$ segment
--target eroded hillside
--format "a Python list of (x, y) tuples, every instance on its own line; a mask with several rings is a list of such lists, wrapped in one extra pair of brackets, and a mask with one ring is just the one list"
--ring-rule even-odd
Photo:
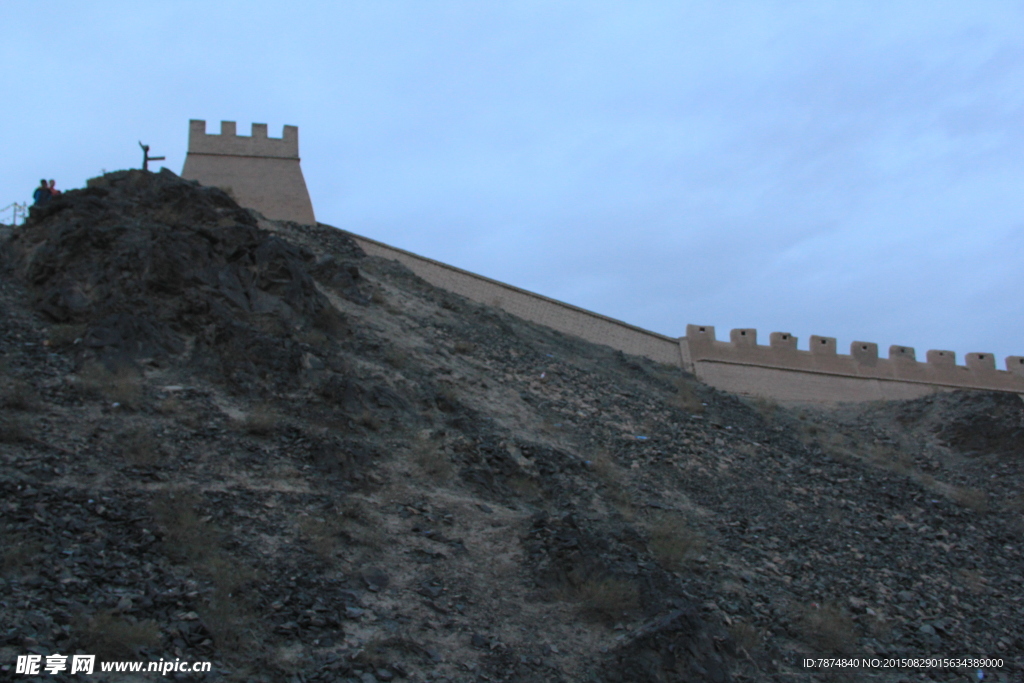
[[(213, 660), (215, 671), (196, 680), (392, 681), (829, 681), (843, 674), (805, 671), (800, 662), (811, 654), (984, 655), (1007, 661), (994, 680), (1021, 680), (1024, 644), (1021, 469), (1024, 405), (1015, 395), (951, 393), (916, 401), (823, 411), (743, 401), (701, 385), (678, 370), (573, 339), (433, 288), (396, 263), (367, 257), (340, 230), (269, 222), (237, 206), (226, 194), (161, 173), (112, 173), (58, 199), (23, 226), (4, 230), (0, 287), (0, 478), (3, 550), (0, 590), (0, 662), (9, 676), (17, 654), (98, 653), (101, 658)], [(969, 680), (965, 670), (859, 671), (848, 680)]]

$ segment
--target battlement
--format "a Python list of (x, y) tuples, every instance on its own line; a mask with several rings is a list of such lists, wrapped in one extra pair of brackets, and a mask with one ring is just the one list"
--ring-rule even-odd
[[(1024, 356), (1011, 356), (1005, 359), (1005, 370), (997, 370), (994, 355), (989, 353), (970, 353), (965, 356), (965, 365), (957, 365), (955, 353), (947, 350), (928, 350), (925, 362), (917, 361), (915, 348), (897, 345), (889, 346), (887, 358), (880, 358), (877, 343), (855, 341), (850, 344), (850, 354), (839, 354), (835, 337), (811, 336), (808, 351), (797, 350), (797, 338), (786, 332), (772, 332), (767, 346), (757, 344), (757, 331), (753, 329), (733, 329), (728, 342), (717, 341), (714, 326), (688, 325), (685, 339), (698, 374), (721, 375), (718, 371), (700, 372), (714, 365), (748, 366), (761, 369), (890, 382), (931, 385), (935, 387), (1011, 391), (1024, 393)], [(736, 376), (735, 370), (725, 374)]]
[(222, 121), (220, 134), (207, 134), (205, 120), (190, 120), (188, 154), (241, 156), (245, 157), (299, 159), (298, 144), (298, 130), (296, 126), (287, 125), (283, 126), (283, 136), (279, 138), (268, 137), (268, 124), (252, 123), (250, 136), (237, 135), (235, 121)]
[(244, 206), (255, 209), (268, 218), (310, 224), (315, 223), (314, 213), (300, 165), (297, 126), (284, 125), (282, 138), (269, 138), (266, 124), (252, 123), (250, 136), (237, 135), (236, 122), (222, 120), (220, 134), (207, 134), (205, 120), (190, 120), (188, 149), (182, 177), (225, 190)]

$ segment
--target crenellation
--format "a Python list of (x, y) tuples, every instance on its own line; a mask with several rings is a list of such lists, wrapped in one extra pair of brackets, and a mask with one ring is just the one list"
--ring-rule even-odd
[(968, 353), (965, 357), (965, 363), (967, 367), (973, 370), (984, 371), (996, 371), (995, 358), (993, 354), (983, 353)]
[(721, 389), (790, 400), (831, 401), (854, 401), (914, 397), (937, 391), (957, 388), (1008, 391), (1024, 394), (1024, 356), (1007, 358), (1007, 371), (997, 371), (992, 354), (968, 354), (965, 366), (957, 365), (955, 353), (947, 350), (928, 350), (926, 362), (918, 362), (914, 347), (890, 345), (888, 358), (880, 358), (877, 343), (855, 341), (851, 343), (849, 355), (838, 354), (836, 338), (812, 335), (806, 351), (797, 349), (797, 339), (789, 333), (771, 332), (769, 346), (757, 345), (756, 329), (740, 328), (731, 331), (729, 342), (716, 341), (713, 326), (688, 326), (685, 339), (690, 361), (698, 377)]
[(877, 365), (879, 359), (878, 344), (869, 342), (853, 341), (850, 347), (850, 355), (855, 359), (858, 364), (866, 366), (873, 367)]
[(787, 332), (771, 332), (769, 339), (771, 348), (778, 349), (797, 350), (798, 338)]
[(818, 355), (833, 356), (837, 355), (837, 342), (836, 338), (827, 337), (812, 335), (810, 339), (809, 347), (811, 354)]
[(898, 345), (891, 345), (889, 348), (889, 353), (888, 357), (890, 360), (903, 361), (912, 361), (916, 362), (916, 353), (914, 348)]
[(206, 122), (202, 120), (190, 120), (188, 155), (232, 156), (299, 160), (297, 127), (284, 125), (282, 137), (278, 138), (269, 137), (267, 124), (255, 123), (251, 124), (251, 135), (238, 135), (235, 121), (220, 121), (220, 134), (210, 134), (206, 132)]
[(716, 342), (715, 326), (707, 326), (687, 325), (687, 329), (686, 339), (690, 340), (690, 343), (700, 345), (706, 344), (710, 345)]
[(731, 342), (739, 346), (752, 347), (757, 346), (757, 333), (756, 329), (733, 329), (730, 333)]
[(941, 366), (956, 366), (955, 352), (947, 350), (929, 350), (926, 354), (926, 362), (929, 364)]

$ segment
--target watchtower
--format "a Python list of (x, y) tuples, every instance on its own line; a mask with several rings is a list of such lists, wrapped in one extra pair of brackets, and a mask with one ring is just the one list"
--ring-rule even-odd
[(305, 224), (315, 224), (315, 219), (311, 202), (301, 169), (298, 151), (298, 127), (285, 125), (282, 138), (269, 138), (266, 124), (252, 123), (251, 136), (237, 136), (235, 122), (222, 120), (220, 134), (207, 134), (205, 120), (190, 120), (188, 151), (182, 173), (183, 178), (197, 181), (204, 185), (220, 187), (230, 194), (240, 205), (254, 209), (271, 219), (292, 221)]

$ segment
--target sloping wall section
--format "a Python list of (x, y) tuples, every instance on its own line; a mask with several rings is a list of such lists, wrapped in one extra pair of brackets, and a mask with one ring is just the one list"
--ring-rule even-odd
[(609, 346), (626, 353), (647, 357), (659, 362), (689, 367), (689, 360), (678, 339), (658, 334), (623, 322), (494, 280), (357, 235), (348, 233), (368, 254), (399, 261), (427, 282), (475, 301), (499, 308), (515, 316), (541, 324), (564, 333)]
[[(732, 329), (728, 343), (716, 340), (714, 327), (689, 325), (686, 337), (674, 338), (650, 331), (363, 237), (348, 233), (368, 254), (399, 261), (429, 283), (570, 335), (632, 354), (680, 367), (716, 388), (740, 394), (797, 402), (836, 402), (915, 398), (932, 392), (956, 389), (994, 390), (1024, 394), (1024, 356), (1007, 357), (1005, 370), (997, 370), (992, 353), (968, 353), (965, 366), (959, 366), (952, 351), (927, 351), (926, 362), (918, 362), (912, 347), (890, 346), (888, 358), (880, 358), (876, 343), (853, 342), (849, 355), (837, 354), (835, 338), (811, 336), (809, 351), (797, 350), (797, 339), (788, 333), (771, 333), (769, 345), (758, 345), (756, 329)], [(205, 120), (190, 120), (189, 145), (182, 177), (228, 190), (240, 204), (256, 209), (269, 219), (311, 224), (316, 220), (300, 166), (297, 126), (284, 126), (282, 138), (268, 138), (266, 124), (252, 124), (252, 136), (238, 136), (234, 122), (221, 122), (221, 134), (207, 134)]]
[(368, 254), (396, 260), (430, 283), (479, 302), (498, 307), (514, 315), (628, 353), (679, 366), (714, 387), (735, 393), (789, 402), (825, 403), (909, 399), (939, 391), (958, 389), (994, 390), (1024, 394), (1024, 357), (1014, 355), (1006, 359), (1006, 370), (997, 370), (993, 354), (968, 353), (965, 366), (957, 365), (953, 351), (927, 351), (925, 362), (917, 362), (914, 348), (891, 345), (887, 359), (879, 357), (877, 343), (853, 342), (849, 355), (837, 353), (835, 338), (811, 336), (809, 351), (797, 350), (797, 337), (781, 332), (771, 333), (769, 345), (758, 345), (756, 329), (732, 329), (729, 342), (717, 341), (714, 327), (688, 325), (686, 337), (672, 338), (444, 264), (355, 234), (348, 233)]
[(207, 134), (205, 120), (190, 120), (188, 150), (182, 174), (183, 178), (224, 189), (241, 205), (255, 209), (270, 219), (292, 221), (305, 224), (315, 224), (313, 209), (301, 169), (298, 147), (298, 127), (285, 125), (282, 138), (269, 138), (266, 124), (252, 123), (251, 136), (237, 136), (235, 122), (221, 121), (221, 134)]

